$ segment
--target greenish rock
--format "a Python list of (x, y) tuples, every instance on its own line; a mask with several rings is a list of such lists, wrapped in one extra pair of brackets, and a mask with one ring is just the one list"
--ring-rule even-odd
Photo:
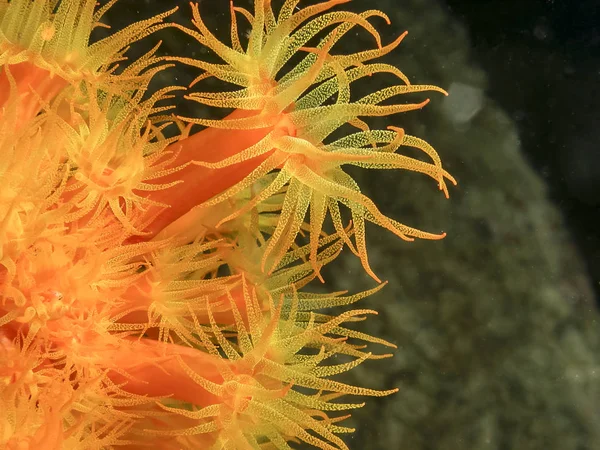
[[(448, 234), (444, 241), (402, 241), (375, 226), (367, 229), (371, 264), (376, 274), (390, 285), (361, 304), (380, 311), (380, 315), (360, 323), (360, 329), (398, 344), (394, 359), (367, 362), (351, 372), (343, 381), (375, 388), (399, 387), (397, 395), (368, 401), (365, 407), (355, 412), (350, 422), (358, 431), (346, 440), (351, 449), (470, 450), (592, 450), (600, 448), (600, 340), (599, 317), (586, 271), (558, 210), (549, 202), (545, 184), (524, 161), (515, 125), (495, 103), (485, 96), (486, 77), (470, 56), (466, 33), (435, 0), (410, 0), (401, 2), (379, 1), (376, 7), (390, 14), (393, 31), (384, 33), (386, 42), (407, 27), (410, 35), (387, 60), (401, 68), (414, 83), (436, 84), (450, 90), (449, 98), (434, 95), (425, 110), (386, 118), (373, 126), (395, 125), (430, 142), (439, 152), (445, 167), (460, 183), (450, 190), (450, 200), (445, 200), (432, 181), (420, 175), (392, 171), (384, 173), (352, 171), (354, 177), (385, 214), (414, 227)], [(353, 255), (345, 255), (327, 277), (335, 289), (362, 290), (372, 286)], [(359, 9), (368, 2), (352, 2)]]

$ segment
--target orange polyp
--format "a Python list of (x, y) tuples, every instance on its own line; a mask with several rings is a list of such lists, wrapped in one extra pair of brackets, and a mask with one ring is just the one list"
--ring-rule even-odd
[[(236, 323), (233, 308), (237, 309), (246, 327), (249, 326), (247, 310), (242, 285), (238, 285), (232, 287), (227, 293), (208, 301), (211, 314), (216, 323), (223, 325), (232, 325)], [(134, 324), (147, 324), (149, 320), (148, 311), (156, 299), (148, 280), (145, 278), (141, 278), (136, 284), (129, 287), (123, 297), (128, 300), (127, 305), (130, 312), (125, 315), (120, 321), (120, 323)], [(209, 323), (209, 317), (208, 310), (199, 309), (193, 313), (200, 323)], [(198, 304), (201, 300), (189, 299), (190, 305), (195, 303)], [(114, 314), (118, 314), (124, 311), (115, 309)], [(151, 329), (145, 333), (156, 334)], [(168, 304), (163, 307), (168, 310)]]
[[(182, 183), (165, 190), (151, 192), (147, 197), (151, 200), (167, 204), (171, 207), (161, 210), (157, 207), (148, 208), (147, 217), (159, 214), (146, 230), (150, 237), (154, 236), (168, 225), (185, 214), (193, 208), (241, 181), (272, 153), (269, 152), (253, 159), (220, 169), (212, 169), (195, 165), (189, 165), (171, 176), (162, 178), (165, 183), (181, 179)], [(239, 153), (257, 143), (272, 131), (273, 127), (239, 130), (228, 130), (213, 128), (208, 128), (172, 145), (180, 152), (173, 164), (174, 167), (196, 160), (200, 160), (204, 162), (216, 162)], [(236, 110), (223, 120), (239, 119), (257, 115), (256, 111)]]
[(0, 121), (2, 118), (3, 112), (2, 108), (7, 102), (11, 95), (11, 84), (7, 70), (16, 83), (17, 95), (26, 97), (20, 105), (18, 123), (23, 123), (32, 119), (41, 109), (40, 100), (45, 101), (49, 101), (61, 91), (67, 84), (65, 80), (57, 76), (53, 76), (47, 70), (40, 68), (29, 62), (25, 62), (9, 66), (5, 66), (4, 70), (0, 71)]
[(119, 384), (125, 383), (122, 389), (129, 393), (154, 397), (168, 397), (187, 402), (203, 407), (221, 402), (219, 398), (207, 391), (195, 382), (188, 374), (180, 362), (179, 358), (192, 370), (207, 380), (216, 383), (223, 383), (223, 378), (219, 369), (228, 363), (203, 351), (175, 344), (170, 344), (148, 339), (136, 340), (128, 337), (128, 345), (123, 345), (110, 351), (105, 355), (105, 360), (110, 362), (114, 370), (109, 372), (109, 376), (114, 383)]
[(32, 442), (37, 446), (34, 448), (41, 448), (49, 450), (61, 450), (63, 447), (64, 436), (62, 422), (60, 414), (60, 408), (51, 404), (48, 408), (44, 424), (37, 431), (32, 438)]

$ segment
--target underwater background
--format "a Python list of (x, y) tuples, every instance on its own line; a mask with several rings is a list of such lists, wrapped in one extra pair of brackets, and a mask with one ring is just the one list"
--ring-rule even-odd
[[(398, 387), (401, 391), (390, 397), (371, 399), (347, 421), (358, 430), (345, 439), (351, 449), (462, 450), (600, 450), (600, 325), (598, 309), (600, 286), (600, 127), (600, 39), (597, 1), (485, 0), (355, 0), (343, 8), (355, 11), (376, 8), (388, 13), (393, 25), (378, 27), (386, 44), (406, 29), (410, 33), (400, 47), (383, 59), (397, 66), (415, 83), (435, 84), (449, 90), (449, 97), (435, 96), (425, 110), (369, 122), (384, 127), (391, 123), (427, 140), (438, 150), (447, 169), (460, 181), (447, 200), (416, 175), (391, 171), (383, 173), (351, 173), (384, 213), (422, 229), (449, 234), (442, 242), (404, 242), (375, 227), (369, 227), (369, 254), (374, 271), (390, 284), (362, 305), (380, 311), (378, 318), (365, 323), (361, 330), (398, 344), (394, 358), (365, 364), (347, 374), (344, 381), (379, 389)], [(355, 258), (340, 258), (324, 275), (330, 288), (354, 292), (374, 287)], [(138, 14), (149, 16), (179, 4), (182, 22), (188, 18), (186, 2), (121, 0), (107, 18), (116, 27)], [(202, 0), (201, 12), (217, 36), (229, 36), (228, 1)], [(189, 56), (206, 51), (166, 31), (158, 34), (167, 52)], [(197, 75), (183, 72), (160, 75), (185, 86)], [(349, 49), (362, 47), (373, 38), (359, 33), (351, 40), (344, 40)], [(196, 109), (193, 115), (206, 117), (215, 111)], [(179, 111), (192, 107), (182, 100)], [(236, 5), (250, 7), (250, 2), (236, 1)]]

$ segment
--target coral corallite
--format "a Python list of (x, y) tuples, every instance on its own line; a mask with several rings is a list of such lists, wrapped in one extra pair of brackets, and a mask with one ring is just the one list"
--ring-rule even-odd
[[(431, 85), (413, 85), (397, 67), (373, 61), (395, 49), (405, 35), (387, 44), (375, 28), (390, 22), (382, 11), (345, 12), (336, 7), (350, 0), (329, 0), (301, 5), (299, 0), (287, 0), (276, 7), (268, 0), (255, 0), (252, 11), (231, 4), (231, 38), (222, 43), (203, 20), (198, 4), (181, 5), (190, 12), (189, 24), (170, 23), (171, 10), (91, 41), (91, 34), (115, 1), (96, 4), (96, 0), (0, 0), (0, 450), (145, 448), (176, 449), (288, 449), (302, 442), (321, 449), (347, 449), (339, 434), (354, 431), (342, 422), (362, 401), (348, 398), (391, 395), (396, 389), (381, 391), (344, 384), (336, 376), (368, 360), (392, 356), (377, 349), (395, 345), (359, 331), (355, 323), (376, 312), (348, 307), (384, 286), (368, 264), (365, 223), (373, 223), (406, 240), (444, 237), (412, 228), (384, 215), (343, 168), (404, 169), (429, 175), (447, 196), (446, 180), (453, 182), (432, 146), (394, 125), (382, 130), (370, 128), (369, 117), (386, 116), (421, 108), (429, 101), (403, 102), (404, 94), (444, 90)], [(379, 284), (370, 291), (351, 294), (306, 288), (309, 283), (327, 288), (323, 267), (346, 249), (358, 257), (367, 273)], [(194, 41), (207, 60), (160, 54), (156, 47), (134, 60), (125, 60), (127, 48), (163, 29)], [(181, 92), (188, 102), (233, 111), (221, 120), (176, 115), (173, 98)], [(193, 84), (151, 90), (150, 81), (173, 67), (198, 73)], [(381, 74), (397, 82), (358, 99), (351, 88), (353, 83)], [(350, 39), (359, 30), (372, 36), (374, 47), (350, 54), (338, 54), (339, 40)], [(207, 78), (223, 85), (222, 91), (203, 92)], [(422, 151), (422, 159), (401, 154), (406, 146)]]

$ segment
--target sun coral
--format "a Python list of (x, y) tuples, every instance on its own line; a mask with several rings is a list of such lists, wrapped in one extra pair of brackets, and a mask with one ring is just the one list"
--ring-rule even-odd
[[(432, 146), (392, 125), (386, 130), (371, 129), (367, 119), (422, 108), (428, 100), (408, 104), (395, 99), (400, 95), (443, 90), (433, 85), (413, 85), (397, 67), (371, 61), (395, 49), (406, 34), (385, 45), (370, 19), (390, 20), (379, 10), (355, 14), (333, 8), (350, 0), (331, 0), (301, 8), (298, 0), (286, 0), (276, 14), (269, 0), (255, 0), (253, 13), (231, 3), (231, 44), (221, 43), (204, 23), (198, 4), (191, 4), (192, 26), (167, 21), (171, 11), (134, 23), (93, 43), (90, 35), (116, 0), (97, 6), (94, 0), (0, 0), (0, 448), (86, 449), (155, 447), (233, 449), (288, 448), (300, 441), (322, 449), (347, 449), (341, 434), (354, 431), (340, 423), (364, 403), (344, 400), (348, 396), (387, 396), (396, 389), (381, 391), (345, 384), (336, 377), (369, 360), (391, 357), (370, 348), (375, 345), (393, 348), (394, 344), (359, 331), (355, 325), (376, 311), (347, 307), (380, 290), (385, 283), (363, 293), (318, 293), (306, 287), (317, 279), (325, 283), (321, 270), (346, 248), (359, 257), (366, 272), (380, 282), (368, 263), (365, 226), (370, 221), (406, 240), (444, 237), (412, 228), (384, 215), (341, 167), (348, 165), (371, 169), (404, 169), (427, 174), (447, 196), (446, 180), (455, 183)], [(235, 110), (223, 120), (176, 116), (170, 101), (184, 87), (174, 86), (152, 91), (154, 76), (177, 65), (201, 69), (185, 96), (190, 102)], [(221, 60), (221, 64), (175, 55), (159, 56), (155, 47), (134, 61), (123, 62), (129, 45), (167, 27), (171, 33), (186, 33)], [(338, 42), (357, 27), (372, 35), (376, 48), (347, 55), (337, 53)], [(392, 74), (399, 83), (354, 100), (351, 84), (381, 73)], [(240, 87), (236, 90), (195, 91), (210, 77)], [(403, 147), (419, 148), (430, 161), (400, 155)], [(238, 33), (239, 19), (250, 22), (247, 40)], [(192, 134), (192, 124), (206, 127)]]

